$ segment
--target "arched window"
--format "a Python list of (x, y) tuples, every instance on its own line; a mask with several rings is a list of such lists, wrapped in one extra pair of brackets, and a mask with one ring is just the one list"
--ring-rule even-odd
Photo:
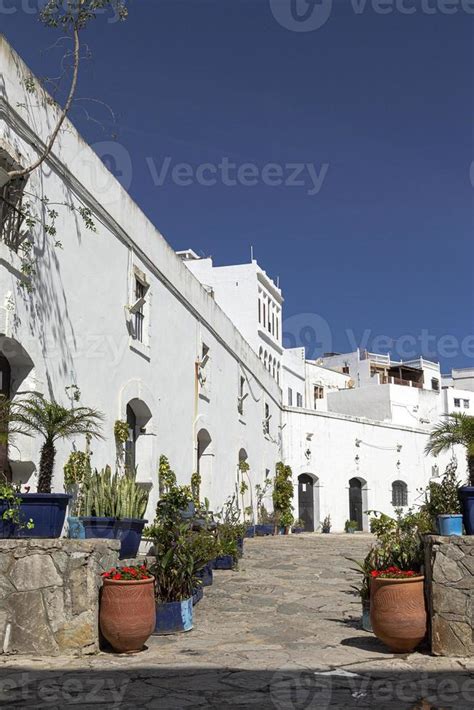
[(396, 481), (392, 483), (392, 505), (396, 507), (402, 507), (408, 505), (408, 495), (407, 484), (402, 481)]

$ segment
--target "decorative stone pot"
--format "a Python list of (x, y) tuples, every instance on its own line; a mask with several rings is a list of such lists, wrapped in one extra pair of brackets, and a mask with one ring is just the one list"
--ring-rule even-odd
[(391, 650), (396, 653), (405, 653), (413, 651), (425, 637), (427, 630), (427, 615), (425, 606), (424, 587), (424, 576), (404, 578), (384, 578), (378, 577), (371, 579), (370, 618), (374, 634)]
[(474, 535), (474, 486), (466, 486), (459, 488), (458, 493), (462, 508), (464, 527), (467, 535)]
[(99, 517), (91, 516), (89, 517), (81, 517), (80, 519), (84, 527), (86, 539), (95, 538), (112, 539), (116, 539), (117, 530), (116, 527), (116, 517)]
[(133, 519), (122, 518), (124, 519), (117, 520), (115, 525), (116, 535), (116, 539), (120, 540), (121, 544), (119, 555), (119, 559), (131, 559), (137, 556), (144, 527), (148, 521), (144, 519)]
[(195, 573), (195, 577), (201, 580), (201, 586), (204, 587), (208, 586), (212, 586), (213, 582), (213, 572), (212, 565), (213, 564), (209, 563)]
[(155, 628), (153, 633), (156, 635), (165, 635), (190, 631), (193, 627), (193, 597), (185, 600), (176, 602), (160, 603), (156, 604), (155, 621)]
[(67, 506), (71, 496), (67, 494), (26, 493), (28, 494), (19, 493), (21, 499), (20, 512), (21, 519), (24, 526), (31, 518), (35, 526), (30, 529), (23, 527), (19, 528), (16, 536), (20, 538), (59, 538), (61, 535), (66, 515)]
[(362, 629), (368, 632), (373, 632), (373, 631), (370, 619), (370, 600), (362, 601)]
[(454, 535), (458, 536), (462, 536), (463, 532), (463, 516), (459, 514), (460, 515), (437, 515), (437, 522), (439, 535), (444, 536), (450, 536)]
[(214, 563), (214, 569), (219, 570), (229, 570), (233, 569), (234, 563), (234, 559), (232, 555), (222, 555), (215, 558)]
[(114, 650), (120, 653), (128, 653), (140, 651), (154, 630), (156, 618), (156, 614), (154, 594), (154, 577), (141, 580), (122, 580), (104, 579), (100, 602), (99, 622), (101, 631), (106, 640), (110, 643)]

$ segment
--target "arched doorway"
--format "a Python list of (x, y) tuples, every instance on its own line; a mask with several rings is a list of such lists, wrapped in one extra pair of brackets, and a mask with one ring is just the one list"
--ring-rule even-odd
[(317, 479), (312, 475), (304, 473), (298, 477), (298, 517), (303, 521), (305, 532), (313, 532), (319, 524), (319, 488), (317, 484)]
[(352, 478), (349, 482), (349, 520), (357, 522), (357, 530), (362, 531), (364, 528), (364, 506), (366, 509), (366, 500), (364, 501), (366, 494), (365, 481), (359, 478)]
[(203, 501), (207, 497), (210, 501), (212, 497), (212, 486), (213, 482), (212, 477), (212, 462), (213, 458), (212, 447), (212, 440), (209, 433), (206, 429), (202, 429), (198, 432), (197, 439), (197, 472), (201, 477), (200, 496)]
[(142, 400), (136, 398), (129, 401), (126, 406), (126, 419), (128, 427), (128, 438), (125, 444), (125, 467), (131, 471), (137, 469), (137, 473), (145, 473), (152, 469), (152, 456), (150, 439), (146, 436), (147, 432), (146, 428), (152, 417), (152, 413), (146, 403)]

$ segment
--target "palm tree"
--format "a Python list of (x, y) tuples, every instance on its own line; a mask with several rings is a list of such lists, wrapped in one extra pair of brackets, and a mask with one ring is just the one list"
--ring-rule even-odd
[(0, 431), (8, 431), (8, 435), (20, 433), (30, 436), (37, 433), (45, 439), (41, 449), (39, 468), (38, 493), (51, 493), (53, 472), (56, 453), (55, 442), (60, 439), (65, 439), (82, 434), (97, 438), (102, 438), (101, 427), (103, 416), (99, 411), (86, 407), (66, 408), (53, 400), (49, 401), (42, 394), (32, 393), (23, 399), (15, 400), (3, 400), (0, 404)]
[(461, 413), (452, 413), (443, 416), (443, 421), (436, 425), (430, 434), (430, 438), (425, 448), (425, 453), (430, 454), (437, 455), (455, 445), (460, 445), (465, 447), (466, 451), (470, 485), (474, 487), (474, 417)]

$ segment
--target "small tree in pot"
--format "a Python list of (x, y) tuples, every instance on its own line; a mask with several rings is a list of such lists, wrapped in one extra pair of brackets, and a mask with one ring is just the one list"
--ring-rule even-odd
[(459, 495), (462, 506), (464, 525), (468, 535), (474, 535), (474, 417), (461, 413), (453, 413), (444, 416), (444, 420), (433, 428), (426, 446), (425, 452), (436, 456), (456, 445), (464, 446), (466, 452), (466, 456), (469, 479), (469, 485), (459, 488)]
[(284, 533), (287, 534), (294, 520), (293, 514), (292, 501), (294, 494), (294, 490), (292, 478), (292, 471), (290, 466), (286, 465), (282, 462), (276, 464), (276, 473), (274, 481), (273, 498), (274, 512), (279, 517), (281, 526), (284, 528)]
[(461, 508), (459, 498), (459, 489), (461, 484), (457, 478), (457, 463), (454, 458), (448, 465), (439, 482), (437, 481), (431, 481), (425, 491), (425, 502), (423, 508), (431, 518), (432, 524), (432, 529), (436, 531), (441, 535), (462, 535), (462, 521)]
[(50, 537), (59, 537), (63, 526), (69, 494), (51, 494), (56, 452), (55, 444), (58, 440), (70, 438), (77, 435), (84, 435), (91, 437), (102, 438), (101, 429), (103, 415), (96, 410), (86, 407), (65, 407), (39, 393), (33, 393), (22, 399), (0, 401), (0, 430), (11, 435), (20, 433), (29, 436), (40, 435), (44, 440), (41, 448), (37, 494), (22, 494), (22, 506), (25, 518), (33, 518), (35, 525), (33, 533), (24, 528), (20, 533), (21, 536)]

